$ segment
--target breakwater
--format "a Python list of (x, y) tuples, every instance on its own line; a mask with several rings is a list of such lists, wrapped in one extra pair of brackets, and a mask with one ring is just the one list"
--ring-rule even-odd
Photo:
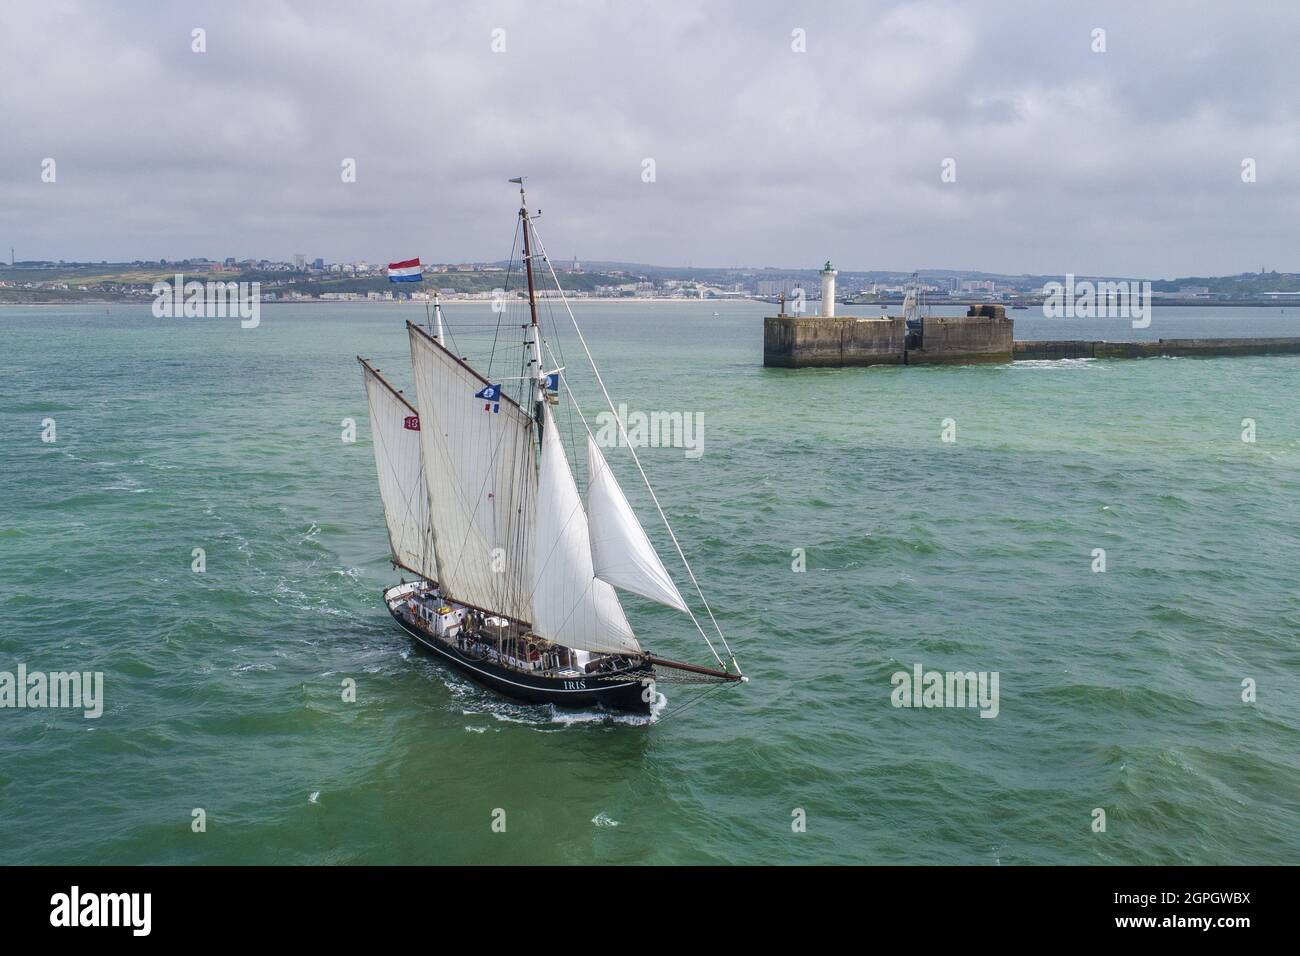
[(1300, 337), (1241, 338), (1186, 338), (1143, 341), (1065, 340), (1015, 341), (1013, 320), (1007, 317), (1001, 305), (972, 306), (966, 316), (944, 317), (925, 316), (908, 321), (901, 317), (803, 316), (777, 315), (764, 318), (764, 366), (789, 368), (900, 365), (998, 363), (1022, 360), (1096, 359), (1133, 359), (1157, 357), (1207, 357), (1300, 354)]
[(847, 316), (769, 316), (764, 318), (764, 365), (791, 368), (863, 366), (885, 364), (967, 364), (981, 362), (1005, 362), (1013, 359), (1013, 322), (1006, 317), (1002, 306), (972, 306), (967, 316), (945, 317), (926, 316), (909, 323), (902, 317), (863, 318)]
[(1282, 354), (1300, 354), (1300, 338), (1196, 338), (1122, 342), (1077, 340), (1014, 341), (1013, 360), (1048, 360), (1082, 358), (1213, 357)]

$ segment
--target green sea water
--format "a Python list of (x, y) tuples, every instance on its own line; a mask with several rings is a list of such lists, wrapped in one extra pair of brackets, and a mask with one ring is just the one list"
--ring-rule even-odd
[[(229, 319), (157, 320), (146, 305), (0, 308), (0, 669), (103, 671), (106, 702), (98, 720), (70, 710), (0, 709), (0, 863), (898, 863), (1020, 864), (1295, 863), (1300, 855), (1300, 357), (1027, 363), (1006, 366), (785, 371), (761, 367), (761, 304), (581, 304), (577, 311), (614, 396), (632, 409), (702, 413), (703, 454), (647, 447), (641, 455), (751, 683), (710, 692), (665, 683), (666, 704), (651, 724), (505, 703), (414, 650), (378, 600), (390, 572), (356, 354), (410, 387), (404, 319), (424, 317), (415, 305), (268, 305), (252, 331)], [(1158, 309), (1152, 327), (1056, 322), (1014, 312), (1022, 338), (1300, 334), (1300, 309)], [(894, 708), (891, 674), (922, 668), (999, 673), (999, 710)], [(700, 638), (671, 611), (629, 599), (629, 617), (644, 643), (670, 656), (709, 660)], [(481, 354), (492, 318), (486, 306), (448, 308), (468, 355)], [(610, 456), (626, 488), (635, 488), (627, 459)], [(345, 418), (357, 421), (357, 442), (341, 441)], [(206, 551), (206, 571), (191, 570), (193, 548)], [(206, 812), (206, 833), (192, 831), (194, 809)], [(56, 441), (42, 442), (43, 420), (55, 420)], [(356, 680), (356, 703), (342, 700), (345, 679)]]

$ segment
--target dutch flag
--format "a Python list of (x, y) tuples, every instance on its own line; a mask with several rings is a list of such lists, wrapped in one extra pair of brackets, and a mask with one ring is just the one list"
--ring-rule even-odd
[(417, 282), (422, 281), (421, 265), (418, 257), (410, 260), (388, 263), (388, 275), (390, 282)]

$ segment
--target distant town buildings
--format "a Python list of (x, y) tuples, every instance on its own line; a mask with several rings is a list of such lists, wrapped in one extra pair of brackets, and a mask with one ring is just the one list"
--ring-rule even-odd
[[(49, 261), (0, 263), (0, 301), (68, 301), (85, 295), (88, 299), (149, 298), (155, 278), (170, 278), (178, 273), (227, 281), (258, 281), (265, 301), (426, 301), (435, 293), (445, 301), (487, 301), (503, 287), (512, 298), (525, 296), (520, 266), (493, 262), (424, 263), (424, 284), (394, 288), (388, 282), (385, 263), (364, 260), (333, 262), (299, 253), (284, 260), (228, 256), (218, 260), (200, 256), (177, 260), (136, 260), (118, 263)], [(565, 296), (570, 299), (711, 300), (759, 298), (774, 302), (783, 294), (791, 301), (801, 288), (809, 301), (819, 301), (819, 269), (660, 267), (580, 264), (576, 257), (559, 271)], [(1008, 276), (944, 270), (932, 274), (840, 271), (836, 285), (836, 302), (880, 307), (901, 302), (909, 289), (919, 289), (925, 302), (980, 302), (1025, 304), (1042, 301), (1045, 283), (1059, 282), (1061, 277), (1036, 275)], [(1152, 280), (1152, 296), (1165, 302), (1195, 304), (1248, 300), (1289, 304), (1300, 301), (1300, 274), (1272, 272), (1174, 280)], [(559, 295), (539, 287), (539, 296)], [(811, 311), (831, 311), (822, 305)]]

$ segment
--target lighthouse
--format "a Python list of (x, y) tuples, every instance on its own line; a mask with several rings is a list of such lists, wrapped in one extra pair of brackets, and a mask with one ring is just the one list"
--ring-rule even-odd
[(837, 272), (828, 259), (821, 273), (821, 315), (825, 317), (835, 317), (835, 279)]
[(780, 314), (764, 316), (764, 366), (784, 368), (837, 368), (878, 365), (916, 365), (941, 363), (1012, 362), (1022, 352), (1013, 337), (1013, 322), (1000, 304), (973, 305), (966, 316), (935, 317), (923, 314), (919, 307), (919, 281), (915, 281), (904, 305), (904, 316), (837, 316), (835, 294), (837, 271), (828, 259), (821, 271), (821, 314), (806, 316), (801, 293), (792, 314), (786, 314), (783, 301)]

